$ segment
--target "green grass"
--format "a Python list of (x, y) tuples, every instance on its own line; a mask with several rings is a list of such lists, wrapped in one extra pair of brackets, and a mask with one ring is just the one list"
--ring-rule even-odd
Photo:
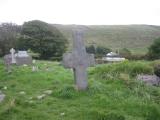
[[(0, 61), (0, 88), (6, 95), (5, 99), (0, 105), (0, 120), (159, 120), (160, 116), (160, 87), (149, 86), (135, 80), (135, 75), (141, 73), (145, 73), (152, 74), (154, 62), (147, 62), (143, 61), (133, 62), (126, 61), (126, 62), (110, 65), (98, 65), (95, 67), (93, 67), (88, 70), (89, 74), (89, 87), (87, 91), (78, 91), (74, 89), (74, 80), (71, 70), (65, 69), (57, 62), (39, 61), (36, 63), (39, 67), (39, 71), (33, 73), (30, 66), (25, 67), (23, 66), (13, 66), (12, 73), (7, 73), (4, 68), (2, 61)], [(53, 93), (40, 100), (36, 99), (38, 95), (42, 95), (45, 90), (52, 90)], [(20, 91), (25, 91), (26, 95), (19, 94)], [(7, 90), (2, 89), (5, 86), (7, 86)], [(45, 71), (47, 67), (49, 67), (49, 71)]]
[[(83, 27), (86, 31), (84, 38), (86, 45), (96, 44), (98, 46), (102, 46), (113, 49), (114, 51), (118, 49), (127, 48), (133, 53), (136, 54), (144, 54), (147, 52), (147, 48), (151, 45), (154, 39), (160, 37), (160, 28), (159, 26), (147, 25), (91, 25), (87, 26), (83, 26)], [(74, 25), (53, 25), (55, 26), (60, 30), (69, 41), (70, 43), (70, 47), (72, 44), (72, 39), (73, 41), (72, 34), (72, 29), (76, 26)]]

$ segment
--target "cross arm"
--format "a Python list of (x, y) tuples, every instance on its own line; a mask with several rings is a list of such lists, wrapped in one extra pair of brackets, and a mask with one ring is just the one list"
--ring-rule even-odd
[(73, 68), (74, 66), (74, 60), (73, 53), (64, 53), (63, 56), (63, 66), (66, 68)]

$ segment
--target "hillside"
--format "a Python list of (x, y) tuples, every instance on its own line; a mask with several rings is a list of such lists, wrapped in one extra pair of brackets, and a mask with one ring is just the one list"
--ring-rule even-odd
[[(114, 50), (122, 48), (128, 48), (133, 51), (131, 52), (138, 53), (144, 53), (147, 51), (147, 47), (152, 43), (154, 39), (160, 37), (160, 26), (146, 25), (92, 25), (88, 26), (81, 26), (83, 27), (87, 30), (85, 34), (85, 39), (86, 45), (94, 44), (111, 48)], [(60, 25), (56, 24), (53, 26), (56, 26), (64, 35), (69, 41), (72, 41), (72, 28), (76, 25)]]
[(38, 71), (32, 72), (32, 66), (12, 66), (12, 73), (7, 73), (5, 70), (5, 66), (0, 58), (0, 91), (6, 95), (5, 99), (0, 103), (0, 120), (159, 120), (160, 116), (160, 87), (146, 85), (134, 79), (137, 74), (144, 74), (142, 73), (152, 74), (152, 71), (154, 62), (150, 62), (140, 61), (132, 62), (128, 61), (116, 64), (97, 65), (96, 67), (93, 67), (88, 70), (89, 73), (88, 78), (89, 86), (88, 90), (84, 91), (78, 91), (74, 88), (73, 83), (74, 85), (73, 72), (69, 69), (65, 69), (57, 62), (41, 61), (37, 61), (36, 65), (39, 69)]

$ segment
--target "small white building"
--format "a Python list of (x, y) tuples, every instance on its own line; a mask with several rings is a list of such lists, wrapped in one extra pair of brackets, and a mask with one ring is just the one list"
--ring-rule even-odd
[(122, 57), (120, 57), (117, 53), (111, 52), (107, 54), (106, 55), (106, 56), (102, 58), (103, 61), (114, 62), (124, 61), (126, 59)]

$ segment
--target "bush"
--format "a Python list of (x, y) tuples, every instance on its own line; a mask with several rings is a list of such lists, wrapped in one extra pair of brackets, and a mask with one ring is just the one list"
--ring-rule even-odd
[(155, 66), (154, 67), (154, 72), (159, 78), (160, 76), (160, 64), (159, 64)]
[(87, 46), (86, 49), (87, 53), (90, 53), (95, 54), (96, 59), (97, 58), (104, 56), (108, 53), (112, 51), (110, 50), (112, 49), (101, 46), (94, 47), (93, 45), (89, 45), (91, 46)]
[(142, 54), (134, 54), (133, 56), (133, 53), (130, 57), (130, 58), (127, 59), (134, 60), (146, 60), (147, 58), (147, 56)]
[(132, 54), (130, 50), (126, 48), (124, 48), (119, 51), (119, 55), (125, 58), (130, 59)]
[(94, 46), (92, 45), (88, 46), (86, 48), (87, 53), (95, 54), (96, 52), (96, 50)]
[(41, 56), (40, 55), (39, 53), (35, 53), (29, 49), (28, 51), (27, 51), (30, 56), (32, 56), (32, 58), (37, 59)]
[(92, 72), (93, 73), (99, 78), (104, 79), (112, 79), (119, 78), (121, 73), (123, 73), (127, 74), (131, 77), (134, 77), (138, 75), (139, 74), (151, 74), (153, 73), (153, 69), (152, 66), (151, 66), (148, 64), (144, 62), (133, 62), (126, 61), (119, 63), (115, 63), (106, 65), (102, 65), (100, 66), (95, 68)]
[(156, 59), (160, 59), (160, 38), (156, 39), (155, 39), (152, 45), (149, 47), (148, 54), (149, 59), (153, 60)]
[(111, 49), (109, 48), (104, 47), (100, 46), (99, 45), (96, 49), (96, 56), (99, 57), (105, 56), (107, 53), (111, 52)]

